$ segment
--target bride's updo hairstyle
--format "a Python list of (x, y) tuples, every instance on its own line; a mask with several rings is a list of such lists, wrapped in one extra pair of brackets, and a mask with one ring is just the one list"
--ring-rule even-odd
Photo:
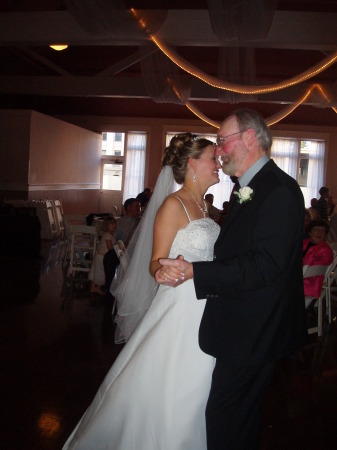
[(169, 146), (165, 148), (161, 166), (171, 166), (172, 168), (174, 178), (177, 183), (181, 184), (185, 181), (185, 177), (187, 172), (188, 162), (189, 158), (199, 159), (205, 148), (214, 143), (209, 140), (190, 133), (182, 133), (174, 136), (171, 140)]

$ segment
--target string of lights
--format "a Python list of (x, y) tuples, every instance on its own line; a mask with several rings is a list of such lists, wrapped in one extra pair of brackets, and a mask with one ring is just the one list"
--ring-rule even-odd
[(151, 39), (155, 44), (168, 58), (182, 69), (188, 73), (208, 84), (216, 88), (238, 93), (243, 94), (261, 94), (273, 92), (287, 88), (303, 82), (315, 76), (337, 62), (337, 52), (335, 52), (307, 70), (293, 77), (278, 83), (270, 85), (254, 86), (243, 85), (226, 82), (210, 75), (206, 74), (180, 56), (175, 51), (165, 44), (155, 36), (151, 36)]
[[(287, 88), (301, 83), (313, 77), (322, 72), (337, 62), (337, 52), (335, 52), (307, 70), (293, 77), (278, 83), (270, 85), (252, 86), (236, 84), (227, 82), (206, 74), (180, 56), (176, 52), (154, 35), (152, 35), (147, 32), (148, 28), (142, 19), (138, 17), (137, 11), (132, 8), (131, 13), (142, 30), (148, 34), (150, 38), (159, 49), (174, 63), (180, 68), (191, 75), (212, 86), (221, 89), (242, 94), (261, 94), (273, 92)], [(313, 84), (297, 101), (289, 105), (266, 120), (269, 126), (274, 125), (289, 115), (309, 97), (316, 88), (326, 102), (330, 104), (330, 100), (321, 85), (317, 84)], [(187, 100), (186, 106), (190, 111), (200, 119), (212, 126), (216, 128), (220, 128), (220, 123), (209, 118), (199, 110), (193, 102)], [(178, 98), (182, 97), (172, 80), (168, 80)], [(337, 114), (337, 108), (331, 107), (336, 114)]]
[[(327, 95), (321, 85), (317, 84), (313, 84), (297, 101), (291, 104), (284, 108), (280, 111), (272, 116), (266, 119), (267, 126), (271, 126), (282, 120), (290, 114), (308, 98), (312, 94), (315, 89), (317, 89), (321, 95), (328, 102), (330, 101)], [(199, 118), (210, 125), (216, 128), (220, 128), (220, 123), (212, 120), (205, 115), (190, 101), (186, 102), (186, 107), (194, 114)], [(337, 115), (337, 110), (334, 106), (332, 108)]]

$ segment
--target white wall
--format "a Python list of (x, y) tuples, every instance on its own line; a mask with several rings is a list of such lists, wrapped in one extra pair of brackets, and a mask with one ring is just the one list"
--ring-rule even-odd
[(28, 180), (29, 186), (42, 186), (49, 185), (61, 188), (63, 186), (74, 185), (85, 188), (92, 188), (99, 189), (100, 177), (101, 143), (101, 135), (92, 132), (82, 128), (36, 112), (32, 112), (30, 143), (30, 167)]

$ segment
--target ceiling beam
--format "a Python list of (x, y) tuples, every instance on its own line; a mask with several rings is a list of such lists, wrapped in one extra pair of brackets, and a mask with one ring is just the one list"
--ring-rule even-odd
[[(168, 44), (176, 46), (200, 46), (204, 47), (220, 45), (230, 47), (241, 46), (245, 47), (250, 46), (258, 48), (280, 48), (334, 51), (337, 47), (337, 13), (276, 11), (268, 38), (264, 40), (249, 42), (230, 40), (220, 43), (211, 26), (208, 10), (170, 10), (164, 24), (157, 35)], [(0, 45), (6, 46), (19, 45), (24, 46), (33, 45), (48, 45), (54, 42), (65, 42), (71, 45), (115, 45), (124, 46), (141, 45), (149, 39), (139, 31), (131, 20), (111, 34), (95, 36), (83, 30), (68, 11), (47, 12), (23, 12), (0, 13)], [(118, 24), (120, 14), (117, 10), (113, 17)]]
[(20, 54), (20, 52), (21, 52), (26, 55), (30, 58), (37, 61), (43, 65), (47, 67), (52, 70), (59, 75), (66, 76), (71, 76), (71, 73), (70, 73), (51, 61), (41, 55), (30, 48), (25, 47), (17, 49), (19, 48), (14, 49)]
[[(80, 97), (140, 98), (148, 98), (144, 84), (141, 78), (137, 78), (125, 76), (115, 78), (107, 76), (103, 77), (73, 76), (55, 76), (51, 77), (41, 76), (0, 76), (0, 95), (27, 95), (60, 96), (65, 97), (69, 96)], [(280, 104), (287, 104), (296, 102), (313, 84), (308, 82), (269, 94), (258, 95), (258, 102), (262, 102)], [(193, 79), (190, 100), (207, 101), (218, 101), (218, 90), (204, 83), (197, 79)], [(316, 106), (322, 102), (322, 98), (316, 94), (307, 99), (305, 104)], [(333, 92), (333, 84), (324, 86), (326, 92)], [(333, 102), (328, 106), (333, 106), (337, 107), (337, 103)]]
[(160, 50), (153, 46), (152, 46), (145, 49), (143, 54), (141, 55), (140, 51), (136, 51), (136, 52), (115, 64), (95, 75), (97, 77), (111, 77), (121, 72), (135, 64), (139, 62), (143, 59)]

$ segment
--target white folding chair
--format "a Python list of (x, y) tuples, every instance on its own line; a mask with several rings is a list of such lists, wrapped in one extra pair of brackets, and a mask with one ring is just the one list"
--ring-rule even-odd
[(55, 220), (53, 205), (52, 201), (48, 200), (34, 200), (29, 202), (32, 206), (36, 208), (36, 212), (39, 218), (41, 226), (41, 239), (48, 239), (52, 240), (56, 239), (58, 235)]
[(86, 226), (87, 225), (86, 220), (86, 216), (82, 214), (65, 214), (67, 215), (63, 215), (64, 235), (64, 243), (63, 266), (66, 267), (69, 261), (70, 255), (70, 249), (71, 231), (71, 227), (75, 225), (82, 225)]
[(125, 214), (124, 207), (122, 204), (116, 204), (112, 206), (112, 215), (117, 219), (121, 217), (121, 216)]
[(89, 272), (93, 257), (97, 247), (97, 230), (95, 226), (79, 225), (74, 225), (70, 227), (70, 259), (68, 272), (71, 277), (77, 272)]
[(327, 291), (326, 300), (326, 306), (328, 315), (329, 323), (330, 324), (332, 320), (332, 300), (336, 301), (337, 299), (337, 295), (336, 297), (335, 293), (337, 290), (337, 256), (335, 252), (334, 253), (335, 255), (332, 263), (328, 268), (325, 281)]
[(52, 200), (53, 207), (54, 211), (55, 221), (58, 235), (62, 238), (63, 238), (65, 234), (64, 225), (63, 211), (62, 204), (60, 200)]
[(66, 239), (70, 237), (70, 230), (71, 226), (76, 225), (87, 225), (86, 220), (86, 216), (82, 214), (66, 214), (64, 215), (63, 216), (64, 226), (64, 230)]
[[(317, 305), (317, 326), (308, 327), (308, 334), (312, 334), (317, 333), (318, 336), (322, 336), (323, 326), (323, 300), (329, 296), (329, 292), (327, 278), (331, 265), (323, 265), (309, 266), (307, 265), (303, 267), (303, 278), (308, 278), (310, 277), (324, 275), (324, 280), (320, 296), (318, 297), (309, 296), (305, 296), (305, 304), (307, 311), (310, 305), (314, 304), (315, 308)], [(327, 305), (329, 304), (329, 300), (327, 298)]]

